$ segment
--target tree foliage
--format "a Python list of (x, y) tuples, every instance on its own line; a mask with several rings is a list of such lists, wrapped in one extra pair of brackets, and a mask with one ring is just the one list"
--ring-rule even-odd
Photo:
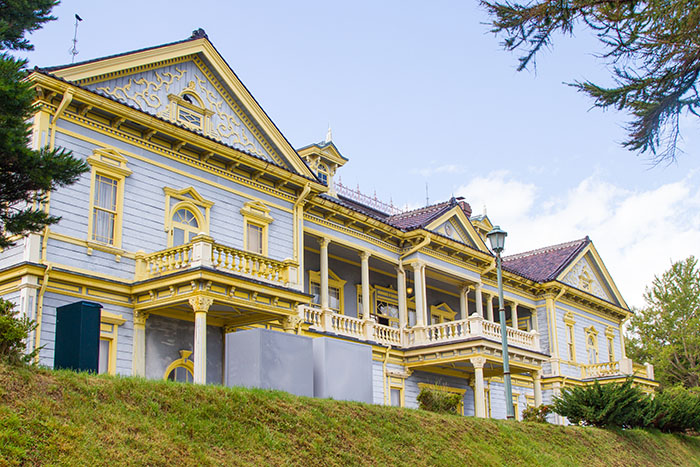
[(629, 112), (631, 119), (627, 126), (628, 136), (622, 145), (633, 151), (650, 154), (655, 162), (672, 161), (676, 158), (679, 135), (679, 117), (688, 113), (697, 116), (700, 100), (697, 87), (700, 70), (700, 4), (695, 0), (584, 0), (565, 1), (553, 0), (535, 0), (527, 3), (481, 0), (482, 4), (492, 17), (492, 32), (504, 35), (504, 48), (511, 51), (523, 50), (518, 69), (522, 70), (534, 63), (538, 52), (550, 46), (557, 32), (572, 36), (577, 26), (589, 28), (596, 33), (605, 50), (601, 57), (610, 68), (615, 85), (609, 88), (589, 81), (572, 83), (581, 91), (593, 98), (595, 106), (605, 109), (610, 107)]
[(0, 361), (14, 365), (30, 363), (38, 353), (38, 349), (34, 349), (32, 352), (26, 353), (26, 342), (30, 333), (36, 329), (36, 323), (26, 317), (19, 317), (14, 304), (6, 300), (0, 299)]
[(449, 392), (439, 388), (435, 389), (427, 387), (423, 387), (419, 393), (417, 400), (421, 409), (440, 413), (450, 413), (454, 414), (458, 413), (458, 409), (462, 400), (461, 396), (458, 394)]
[[(59, 187), (74, 183), (88, 168), (84, 162), (72, 157), (70, 152), (62, 149), (30, 149), (30, 120), (35, 110), (34, 106), (35, 92), (29, 82), (23, 80), (26, 76), (25, 61), (16, 59), (3, 52), (0, 56), (0, 248), (12, 245), (10, 237), (40, 230), (45, 226), (57, 222), (60, 218), (49, 214), (42, 209), (37, 209), (45, 199), (47, 193)], [(29, 50), (33, 48), (23, 34), (38, 29), (47, 21), (55, 19), (48, 14), (57, 2), (51, 0), (16, 0), (0, 2), (0, 50)]]
[(661, 277), (655, 277), (651, 287), (646, 290), (645, 297), (646, 307), (635, 311), (628, 328), (627, 355), (635, 361), (647, 361), (655, 365), (655, 377), (665, 386), (681, 384), (687, 387), (700, 387), (700, 272), (697, 259), (691, 255), (688, 259), (674, 263)]

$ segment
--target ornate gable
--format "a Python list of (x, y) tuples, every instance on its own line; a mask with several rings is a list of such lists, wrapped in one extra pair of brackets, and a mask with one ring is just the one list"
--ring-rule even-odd
[(434, 220), (427, 225), (426, 229), (470, 246), (480, 251), (489, 252), (481, 237), (469, 221), (461, 207), (457, 205)]
[(164, 119), (260, 158), (265, 159), (309, 177), (313, 175), (310, 170), (202, 32), (187, 40), (81, 63), (46, 69), (49, 73), (147, 113)]
[(607, 301), (626, 308), (626, 305), (603, 263), (594, 247), (591, 243), (573, 260), (567, 268), (562, 271), (558, 278), (559, 281)]

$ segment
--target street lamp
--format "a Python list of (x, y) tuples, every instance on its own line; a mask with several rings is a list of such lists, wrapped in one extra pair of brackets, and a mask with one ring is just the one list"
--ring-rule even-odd
[(502, 230), (498, 226), (494, 226), (492, 230), (488, 232), (487, 237), (490, 241), (492, 250), (496, 253), (498, 289), (499, 295), (499, 317), (501, 328), (504, 382), (505, 387), (506, 419), (514, 419), (514, 408), (512, 398), (512, 387), (509, 366), (509, 361), (506, 324), (503, 293), (501, 252), (504, 250), (505, 239), (508, 233)]

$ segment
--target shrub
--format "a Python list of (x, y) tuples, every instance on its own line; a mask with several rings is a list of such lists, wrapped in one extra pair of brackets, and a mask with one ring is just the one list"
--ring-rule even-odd
[(452, 393), (445, 390), (430, 388), (424, 387), (426, 388), (422, 388), (417, 398), (420, 409), (441, 413), (458, 413), (458, 409), (462, 401), (461, 395)]
[(700, 392), (697, 390), (690, 390), (679, 385), (665, 389), (649, 401), (649, 406), (645, 411), (643, 423), (646, 426), (654, 427), (666, 432), (684, 432), (687, 430), (700, 431)]
[(567, 418), (571, 423), (602, 427), (609, 427), (613, 426), (624, 427), (635, 426), (640, 423), (642, 413), (646, 408), (648, 399), (639, 388), (633, 387), (631, 377), (623, 383), (612, 383), (602, 385), (597, 381), (591, 386), (564, 388), (560, 396), (554, 399), (553, 411), (558, 414)]
[(28, 318), (18, 316), (19, 312), (15, 311), (15, 306), (12, 302), (0, 299), (0, 360), (14, 365), (30, 363), (37, 354), (39, 349), (36, 349), (30, 353), (26, 353), (26, 341), (30, 333), (36, 329), (36, 323)]
[(546, 417), (550, 414), (552, 410), (552, 406), (548, 405), (542, 405), (538, 407), (531, 406), (526, 408), (522, 413), (523, 421), (532, 422), (547, 423)]

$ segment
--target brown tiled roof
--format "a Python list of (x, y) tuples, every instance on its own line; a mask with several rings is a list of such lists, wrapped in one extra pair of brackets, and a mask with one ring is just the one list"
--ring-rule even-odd
[(390, 224), (401, 229), (408, 230), (423, 227), (450, 209), (454, 206), (459, 205), (464, 211), (468, 218), (471, 214), (471, 208), (469, 204), (459, 199), (452, 198), (448, 201), (439, 203), (388, 217), (386, 221)]
[(571, 261), (578, 253), (591, 242), (588, 236), (582, 239), (538, 249), (509, 256), (503, 258), (503, 264), (504, 268), (530, 279), (539, 282), (547, 282), (555, 279), (559, 274)]

